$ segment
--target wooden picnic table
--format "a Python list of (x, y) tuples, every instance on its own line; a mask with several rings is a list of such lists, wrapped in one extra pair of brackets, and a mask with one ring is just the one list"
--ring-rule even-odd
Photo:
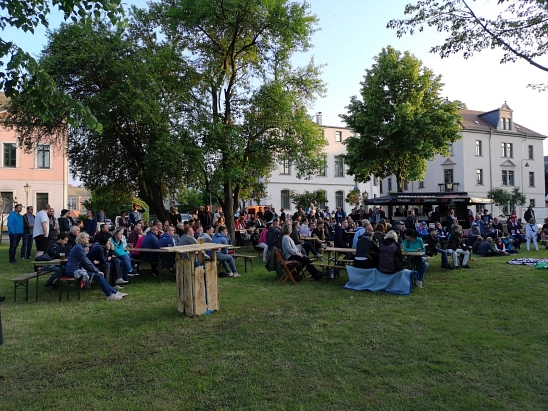
[(51, 274), (51, 271), (45, 270), (36, 269), (36, 267), (51, 266), (60, 266), (60, 277), (64, 276), (63, 275), (63, 264), (66, 264), (67, 260), (65, 258), (64, 260), (58, 259), (54, 259), (49, 261), (32, 261), (35, 268), (36, 274), (36, 301), (38, 301), (38, 277), (47, 274)]
[(188, 316), (194, 316), (206, 314), (214, 311), (218, 311), (220, 307), (219, 302), (217, 265), (216, 252), (212, 252), (211, 261), (206, 263), (204, 257), (204, 252), (218, 250), (231, 247), (230, 245), (211, 243), (205, 243), (203, 244), (194, 244), (182, 246), (166, 247), (161, 249), (177, 254), (175, 265), (178, 295), (178, 311)]
[[(129, 250), (128, 249), (130, 258), (133, 258), (137, 260), (141, 260), (147, 262), (149, 262), (140, 258), (142, 257), (141, 252), (146, 253), (156, 253), (158, 258), (158, 282), (161, 283), (161, 275), (162, 259), (162, 255), (169, 251), (164, 250), (168, 248), (174, 248), (172, 247), (166, 247), (158, 249), (150, 248), (133, 248)], [(135, 254), (136, 250), (139, 254)]]
[[(331, 261), (336, 264), (339, 259), (341, 254), (348, 254), (346, 253), (354, 254), (356, 253), (356, 249), (352, 248), (334, 247), (327, 247), (321, 251), (327, 252), (329, 253), (328, 260), (328, 262)], [(330, 256), (334, 253), (334, 257)]]

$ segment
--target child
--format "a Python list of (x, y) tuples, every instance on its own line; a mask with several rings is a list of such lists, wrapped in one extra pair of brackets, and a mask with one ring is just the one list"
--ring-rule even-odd
[(507, 232), (502, 240), (503, 245), (504, 243), (506, 253), (509, 254), (516, 254), (519, 252), (513, 248), (513, 239), (510, 238), (510, 234), (508, 233)]
[(500, 237), (497, 237), (495, 240), (495, 249), (502, 255), (509, 255), (506, 251), (506, 250), (505, 246)]

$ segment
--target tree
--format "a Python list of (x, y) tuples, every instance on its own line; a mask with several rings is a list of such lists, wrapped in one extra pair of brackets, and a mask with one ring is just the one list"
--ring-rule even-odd
[[(33, 102), (26, 108), (44, 120), (51, 120), (57, 117), (65, 117), (72, 126), (83, 120), (91, 127), (101, 129), (100, 125), (89, 109), (60, 90), (49, 74), (42, 69), (31, 55), (17, 46), (15, 42), (5, 38), (0, 38), (0, 58), (4, 59), (9, 56), (9, 60), (0, 73), (0, 88), (4, 90), (7, 97), (12, 97), (22, 93), (27, 94), (27, 98)], [(52, 7), (56, 7), (63, 15), (65, 20), (71, 20), (75, 22), (86, 22), (93, 16), (98, 17), (106, 14), (112, 23), (118, 23), (120, 17), (124, 12), (119, 0), (106, 0), (58, 1), (34, 0), (30, 2), (19, 0), (1, 0), (0, 7), (5, 13), (0, 19), (0, 28), (14, 27), (23, 31), (33, 33), (36, 28), (40, 26), (49, 27), (48, 16), (51, 12)]]
[(94, 211), (95, 215), (101, 210), (104, 210), (106, 216), (114, 221), (115, 217), (121, 214), (122, 211), (130, 212), (132, 208), (131, 205), (135, 201), (141, 204), (142, 201), (134, 198), (128, 191), (120, 190), (116, 188), (106, 188), (91, 192), (91, 198), (83, 203), (85, 209)]
[(61, 90), (92, 110), (103, 125), (103, 132), (89, 129), (82, 125), (67, 128), (64, 117), (58, 116), (51, 120), (38, 117), (28, 108), (34, 103), (26, 94), (12, 100), (6, 125), (16, 129), (19, 139), (27, 149), (32, 149), (37, 142), (66, 145), (73, 174), (78, 176), (87, 188), (94, 192), (105, 190), (141, 197), (150, 207), (152, 213), (164, 220), (168, 216), (163, 201), (182, 184), (183, 177), (193, 166), (193, 162), (201, 163), (196, 146), (190, 142), (186, 124), (190, 121), (186, 107), (191, 77), (190, 71), (181, 65), (177, 55), (169, 44), (159, 45), (150, 39), (139, 38), (139, 30), (125, 31), (110, 27), (100, 21), (65, 25), (49, 35), (49, 41), (40, 59), (41, 69), (55, 80)]
[(519, 207), (523, 206), (526, 202), (526, 196), (521, 192), (520, 187), (514, 187), (511, 193), (510, 199), (510, 203), (514, 209), (515, 207)]
[(356, 187), (350, 191), (347, 195), (345, 199), (345, 202), (355, 207), (359, 207), (362, 197), (360, 190)]
[(290, 194), (290, 199), (293, 204), (298, 208), (300, 207), (306, 210), (311, 204), (318, 206), (321, 204), (325, 204), (328, 202), (325, 191), (321, 190), (316, 190), (312, 192), (306, 190), (300, 194), (293, 190)]
[(347, 108), (348, 114), (340, 116), (347, 125), (360, 136), (346, 139), (347, 153), (344, 158), (348, 168), (348, 174), (356, 176), (356, 181), (368, 181), (372, 175), (382, 178), (395, 174), (398, 192), (403, 191), (404, 182), (423, 179), (426, 168), (426, 162), (433, 158), (434, 154), (448, 154), (448, 145), (460, 138), (458, 125), (460, 102), (451, 102), (439, 97), (442, 87), (441, 76), (436, 76), (409, 52), (401, 53), (388, 45), (375, 59), (376, 63), (367, 72), (360, 91), (363, 101), (353, 98)]
[(511, 197), (510, 192), (499, 187), (497, 187), (488, 191), (487, 198), (492, 199), (496, 206), (499, 207), (500, 211), (504, 214), (504, 207), (510, 203)]
[(292, 68), (291, 58), (295, 53), (308, 50), (316, 19), (309, 11), (308, 4), (286, 0), (170, 0), (150, 4), (150, 14), (142, 12), (141, 19), (148, 24), (148, 32), (152, 37), (160, 27), (167, 41), (174, 43), (180, 51), (180, 58), (194, 69), (199, 80), (193, 87), (193, 136), (204, 160), (198, 177), (206, 190), (212, 193), (223, 208), (231, 235), (233, 235), (233, 216), (238, 207), (242, 189), (270, 174), (276, 163), (286, 160), (295, 168), (297, 177), (307, 177), (318, 169), (322, 160), (322, 148), (326, 143), (320, 128), (308, 117), (307, 108), (325, 88), (319, 77), (319, 70), (312, 62), (302, 68)]
[[(545, 1), (533, 0), (498, 0), (496, 5), (498, 14), (496, 18), (482, 17), (470, 5), (476, 0), (423, 0), (413, 4), (406, 5), (404, 13), (413, 17), (406, 19), (392, 19), (386, 27), (396, 29), (398, 37), (408, 33), (412, 35), (417, 31), (422, 32), (425, 26), (435, 27), (438, 32), (445, 32), (450, 33), (443, 44), (432, 47), (430, 51), (439, 55), (443, 58), (462, 51), (465, 59), (484, 49), (501, 48), (505, 51), (500, 63), (513, 62), (519, 59), (523, 59), (540, 70), (548, 71), (548, 66), (539, 63), (539, 58), (545, 55), (548, 50), (546, 46), (548, 35), (548, 8)], [(536, 87), (546, 88), (547, 84)]]

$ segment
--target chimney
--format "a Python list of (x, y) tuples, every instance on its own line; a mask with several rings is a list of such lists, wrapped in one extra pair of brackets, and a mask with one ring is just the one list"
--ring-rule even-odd
[(316, 123), (321, 126), (322, 124), (322, 112), (317, 112), (316, 115)]

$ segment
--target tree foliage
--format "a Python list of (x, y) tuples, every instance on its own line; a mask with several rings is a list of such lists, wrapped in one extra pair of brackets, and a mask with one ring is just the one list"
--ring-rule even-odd
[(347, 196), (346, 194), (345, 202), (355, 207), (359, 206), (362, 199), (362, 195), (360, 191), (356, 186), (355, 188), (348, 192)]
[[(430, 51), (444, 57), (461, 52), (467, 58), (484, 49), (501, 48), (505, 51), (500, 63), (513, 62), (519, 59), (523, 59), (540, 70), (548, 71), (548, 66), (540, 63), (540, 59), (548, 52), (548, 7), (546, 1), (540, 0), (498, 0), (496, 6), (498, 15), (494, 18), (482, 16), (473, 7), (474, 0), (422, 0), (412, 4), (406, 5), (404, 13), (412, 17), (405, 19), (394, 19), (389, 22), (387, 27), (396, 29), (398, 37), (408, 33), (412, 35), (417, 31), (422, 32), (425, 26), (435, 27), (438, 32), (447, 32), (449, 35), (443, 44), (432, 47)], [(541, 89), (548, 85), (540, 85)]]
[(124, 211), (129, 213), (132, 209), (132, 203), (135, 201), (141, 205), (142, 201), (133, 197), (129, 192), (116, 189), (103, 189), (91, 192), (91, 198), (83, 203), (84, 207), (88, 210), (92, 210), (96, 214), (103, 209), (107, 217), (113, 220)]
[(492, 199), (496, 206), (497, 206), (502, 210), (505, 206), (509, 206), (512, 211), (515, 207), (519, 207), (523, 206), (526, 202), (526, 197), (521, 191), (519, 187), (515, 187), (510, 191), (503, 189), (499, 187), (496, 187), (488, 191), (487, 198)]
[[(278, 161), (287, 160), (292, 164), (298, 177), (307, 177), (320, 167), (322, 148), (326, 143), (320, 128), (309, 119), (307, 110), (317, 95), (323, 92), (323, 84), (319, 78), (319, 69), (312, 62), (303, 68), (292, 68), (291, 57), (297, 52), (308, 50), (316, 19), (309, 11), (308, 4), (284, 0), (170, 0), (150, 4), (150, 13), (142, 12), (140, 19), (148, 24), (148, 34), (153, 37), (159, 28), (167, 41), (175, 45), (186, 64), (193, 69), (198, 80), (193, 87), (192, 131), (196, 146), (200, 148), (200, 158), (205, 160), (194, 174), (215, 197), (224, 210), (227, 222), (232, 222), (232, 217), (238, 206), (242, 191), (269, 174)], [(234, 228), (229, 223), (230, 234)]]
[(58, 116), (46, 122), (27, 108), (33, 104), (26, 94), (12, 100), (6, 124), (15, 128), (21, 142), (30, 150), (38, 142), (68, 144), (68, 152), (73, 174), (81, 179), (87, 188), (95, 192), (106, 189), (119, 191), (140, 197), (149, 204), (153, 213), (162, 219), (167, 216), (163, 201), (182, 184), (182, 179), (192, 166), (193, 161), (199, 162), (196, 145), (189, 143), (189, 134), (186, 125), (189, 120), (186, 107), (192, 74), (180, 63), (178, 55), (168, 44), (160, 45), (138, 36), (139, 29), (129, 32), (110, 27), (103, 22), (67, 24), (52, 33), (40, 59), (41, 68), (56, 81), (61, 90), (93, 111), (103, 126), (103, 133), (80, 126), (67, 128), (63, 117)]
[(368, 71), (362, 84), (361, 93), (362, 101), (354, 97), (347, 108), (349, 113), (340, 116), (347, 125), (360, 136), (346, 139), (347, 153), (344, 157), (348, 168), (348, 174), (356, 176), (357, 181), (368, 181), (372, 175), (381, 178), (394, 174), (396, 178), (398, 192), (403, 191), (403, 182), (423, 179), (426, 168), (426, 162), (436, 154), (448, 154), (448, 144), (459, 139), (458, 113), (461, 103), (448, 101), (439, 96), (442, 88), (441, 76), (437, 76), (409, 52), (401, 53), (388, 45), (375, 59), (376, 63)]
[[(102, 129), (90, 109), (60, 90), (55, 82), (49, 74), (41, 68), (33, 57), (18, 46), (15, 41), (8, 39), (3, 36), (0, 40), (0, 59), (8, 58), (8, 62), (0, 72), (0, 89), (3, 89), (7, 97), (12, 97), (22, 93), (27, 94), (27, 99), (33, 102), (26, 108), (43, 120), (51, 120), (58, 117), (66, 118), (71, 125), (84, 121), (93, 128)], [(4, 30), (10, 26), (26, 32), (33, 33), (38, 26), (49, 27), (48, 17), (54, 8), (60, 11), (66, 20), (70, 20), (74, 22), (85, 22), (94, 17), (106, 16), (113, 23), (118, 23), (120, 17), (124, 12), (119, 0), (84, 0), (80, 1), (38, 0), (27, 1), (17, 0), (0, 0), (0, 7), (4, 13), (0, 18), (0, 29)]]
[(301, 207), (306, 210), (311, 204), (318, 206), (321, 204), (326, 204), (328, 201), (324, 190), (316, 190), (312, 192), (306, 190), (302, 193), (298, 193), (295, 191), (290, 192), (290, 200), (297, 208)]

